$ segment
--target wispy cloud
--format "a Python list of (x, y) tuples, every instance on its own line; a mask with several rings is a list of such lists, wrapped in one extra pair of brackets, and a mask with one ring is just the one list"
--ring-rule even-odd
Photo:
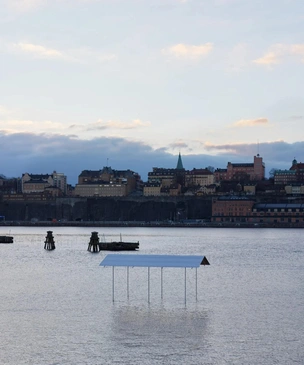
[(252, 61), (254, 63), (258, 65), (267, 66), (272, 66), (283, 62), (286, 58), (291, 57), (296, 57), (300, 56), (303, 57), (301, 61), (304, 62), (304, 44), (279, 44), (281, 43), (272, 45), (269, 49), (263, 56), (256, 59)]
[(109, 121), (98, 120), (97, 122), (88, 124), (86, 125), (72, 125), (68, 128), (73, 129), (81, 129), (86, 131), (103, 130), (114, 129), (119, 130), (134, 129), (139, 128), (146, 127), (150, 126), (150, 122), (141, 121), (140, 119), (134, 119), (133, 121), (127, 122), (109, 120)]
[(74, 62), (82, 64), (103, 63), (113, 62), (117, 60), (117, 55), (112, 52), (102, 51), (96, 50), (89, 48), (80, 48), (60, 50), (52, 47), (47, 47), (47, 46), (30, 42), (17, 42), (13, 43), (0, 39), (0, 52), (5, 53), (14, 54), (20, 56), (26, 56), (38, 59), (47, 60), (53, 60), (58, 61), (58, 60), (70, 62)]
[(236, 127), (247, 127), (260, 126), (264, 126), (269, 124), (269, 122), (267, 118), (259, 118), (255, 119), (246, 119), (240, 120), (234, 123), (233, 126)]
[(303, 63), (304, 61), (304, 48), (304, 44), (295, 44), (291, 46), (291, 53), (297, 55), (301, 55), (299, 56), (303, 57), (301, 60)]
[(277, 64), (281, 61), (279, 61), (279, 56), (274, 52), (268, 52), (263, 56), (253, 61), (255, 63), (261, 65), (272, 65)]
[(190, 150), (188, 144), (183, 141), (179, 140), (181, 141), (177, 141), (173, 143), (169, 144), (169, 148), (173, 150), (183, 150), (185, 149)]
[(32, 55), (35, 57), (39, 58), (43, 58), (48, 59), (46, 58), (55, 59), (64, 59), (68, 57), (63, 54), (63, 53), (55, 49), (49, 48), (43, 46), (30, 43), (23, 43), (19, 42), (21, 43), (14, 44), (15, 49), (18, 51)]
[(22, 132), (43, 133), (59, 133), (66, 134), (66, 127), (61, 123), (49, 121), (42, 121), (38, 120), (38, 121), (27, 119), (13, 119), (9, 116), (10, 117), (6, 117), (4, 121), (0, 121), (0, 129), (2, 129), (3, 133), (9, 134), (13, 134)]
[(162, 49), (162, 53), (165, 55), (174, 56), (172, 57), (187, 59), (198, 59), (207, 56), (213, 49), (213, 44), (211, 43), (207, 43), (199, 45), (189, 45), (181, 43)]

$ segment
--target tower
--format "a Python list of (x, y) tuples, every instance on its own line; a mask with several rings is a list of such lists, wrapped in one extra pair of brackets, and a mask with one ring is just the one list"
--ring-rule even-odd
[(182, 161), (180, 151), (179, 153), (178, 160), (176, 168), (178, 170), (184, 170), (183, 164)]
[(182, 160), (180, 152), (179, 153), (178, 160), (176, 168), (175, 177), (175, 182), (176, 184), (180, 184), (183, 188), (185, 185), (185, 170), (183, 166)]

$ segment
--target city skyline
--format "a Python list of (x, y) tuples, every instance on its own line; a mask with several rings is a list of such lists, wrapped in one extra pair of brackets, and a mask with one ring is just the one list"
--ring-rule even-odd
[(225, 168), (228, 162), (252, 162), (253, 156), (260, 153), (266, 165), (266, 177), (272, 168), (290, 168), (292, 159), (303, 160), (304, 140), (303, 130), (304, 106), (300, 81), (304, 65), (304, 43), (301, 35), (304, 30), (304, 13), (302, 0), (259, 1), (219, 0), (210, 1), (188, 0), (123, 1), (119, 0), (12, 0), (8, 2), (0, 0), (1, 7), (0, 24), (1, 81), (0, 108), (1, 173), (9, 177), (24, 173), (50, 173), (54, 170), (64, 172), (68, 177), (69, 183), (75, 183), (80, 172), (86, 169), (97, 170), (108, 164), (115, 169), (130, 169), (139, 173), (144, 180), (153, 167), (175, 168), (178, 154), (181, 152), (185, 169), (206, 167)]

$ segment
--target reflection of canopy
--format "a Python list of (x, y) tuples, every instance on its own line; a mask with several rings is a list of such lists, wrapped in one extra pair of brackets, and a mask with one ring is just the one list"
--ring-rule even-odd
[(108, 267), (112, 267), (112, 298), (114, 302), (114, 266), (122, 266), (127, 267), (127, 292), (129, 298), (129, 267), (148, 267), (148, 302), (150, 302), (150, 267), (161, 267), (161, 298), (163, 291), (163, 273), (162, 268), (185, 268), (185, 304), (186, 302), (186, 268), (196, 268), (196, 299), (197, 297), (197, 268), (201, 265), (210, 265), (206, 257), (204, 256), (193, 256), (189, 255), (185, 256), (175, 255), (130, 255), (112, 254), (108, 254), (100, 264), (100, 266)]

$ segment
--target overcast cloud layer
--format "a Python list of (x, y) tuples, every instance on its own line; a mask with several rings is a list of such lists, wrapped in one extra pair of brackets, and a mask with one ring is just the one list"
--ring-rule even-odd
[[(169, 153), (164, 149), (153, 150), (150, 146), (143, 143), (129, 141), (122, 138), (109, 138), (101, 137), (89, 140), (82, 140), (67, 136), (23, 133), (15, 134), (4, 134), (0, 131), (0, 142), (2, 147), (1, 164), (2, 171), (9, 177), (21, 177), (22, 173), (28, 172), (33, 173), (51, 173), (55, 170), (59, 172), (63, 171), (67, 174), (69, 183), (75, 184), (81, 171), (86, 169), (93, 170), (98, 170), (108, 165), (116, 169), (129, 169), (139, 173), (143, 180), (147, 181), (147, 174), (154, 167), (176, 168), (177, 162), (177, 156)], [(183, 164), (186, 169), (203, 168), (210, 166), (217, 168), (225, 168), (228, 162), (253, 162), (253, 156), (258, 152), (255, 144), (242, 144), (238, 145), (206, 146), (207, 150), (211, 152), (216, 149), (217, 155), (205, 154), (191, 154), (182, 156)], [(288, 156), (300, 155), (304, 148), (304, 142), (290, 144), (282, 141), (270, 143), (262, 143), (258, 147), (268, 157), (265, 161), (267, 174), (273, 168), (290, 168), (292, 163)]]
[(75, 183), (82, 169), (100, 169), (108, 163), (115, 169), (131, 169), (140, 173), (144, 180), (153, 167), (175, 167), (179, 151), (187, 169), (211, 166), (225, 168), (228, 162), (252, 162), (255, 154), (260, 153), (266, 164), (267, 172), (272, 168), (289, 168), (293, 158), (304, 161), (303, 149), (304, 133), (304, 100), (302, 88), (304, 61), (304, 13), (303, 0), (146, 0), (0, 0), (0, 81), (0, 127), (1, 157), (0, 173), (9, 176), (21, 176), (24, 172), (46, 173), (55, 170), (66, 173), (70, 182)]

